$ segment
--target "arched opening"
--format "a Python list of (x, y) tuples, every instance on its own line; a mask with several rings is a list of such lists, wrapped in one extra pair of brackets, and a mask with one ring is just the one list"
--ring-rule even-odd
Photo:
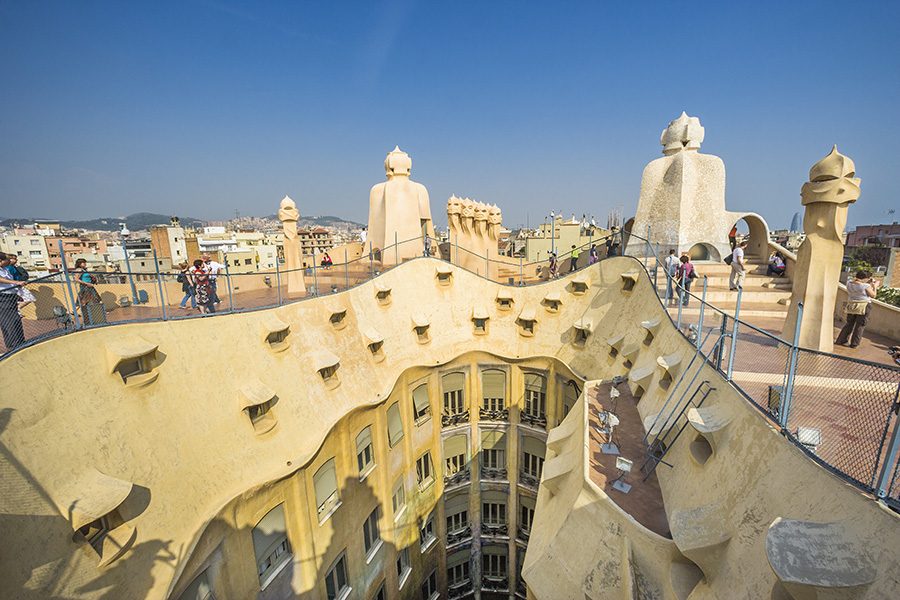
[[(748, 245), (744, 252), (748, 260), (765, 261), (768, 257), (768, 248), (769, 234), (768, 225), (762, 217), (753, 213), (746, 213), (731, 226), (737, 229), (736, 242), (747, 240)], [(730, 235), (731, 227), (729, 230), (729, 242), (731, 243)]]
[(717, 261), (720, 259), (718, 251), (712, 245), (704, 243), (697, 243), (688, 250), (688, 254), (692, 261), (711, 261), (709, 260)]
[(624, 249), (627, 248), (631, 232), (634, 225), (635, 220), (634, 216), (626, 221), (622, 226), (622, 239), (621, 250), (624, 254)]

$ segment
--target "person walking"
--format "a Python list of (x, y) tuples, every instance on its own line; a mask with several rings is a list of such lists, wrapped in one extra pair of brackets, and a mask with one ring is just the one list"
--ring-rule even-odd
[(595, 244), (592, 244), (589, 253), (589, 265), (592, 265), (599, 261), (599, 252)]
[(680, 259), (680, 264), (676, 271), (676, 280), (679, 286), (684, 291), (681, 294), (683, 306), (687, 306), (689, 302), (691, 283), (697, 276), (694, 266), (691, 262), (688, 254), (683, 254)]
[(734, 249), (732, 253), (731, 264), (731, 270), (729, 280), (729, 291), (735, 291), (743, 287), (746, 275), (745, 250), (748, 241), (744, 240), (739, 243)]
[(75, 261), (75, 267), (72, 273), (79, 285), (77, 297), (81, 310), (83, 322), (87, 326), (106, 324), (107, 320), (101, 297), (96, 287), (98, 280), (93, 274), (87, 271), (87, 259), (80, 258)]
[(667, 281), (665, 298), (668, 305), (675, 305), (675, 300), (674, 287), (675, 279), (680, 263), (679, 259), (676, 255), (676, 249), (670, 249), (669, 254), (664, 261), (664, 267)]
[(203, 254), (203, 260), (210, 285), (212, 302), (215, 304), (220, 304), (220, 299), (217, 293), (217, 278), (220, 271), (225, 271), (226, 269), (225, 265), (212, 260), (209, 254)]
[(558, 262), (556, 254), (554, 252), (550, 252), (549, 257), (549, 279), (554, 279), (558, 277)]
[(876, 297), (877, 282), (872, 278), (871, 272), (864, 270), (859, 270), (852, 281), (847, 282), (848, 299), (846, 309), (846, 323), (839, 334), (835, 344), (846, 346), (848, 341), (851, 348), (855, 348), (859, 346), (868, 318), (871, 307), (871, 300)]
[(732, 252), (736, 248), (737, 244), (737, 239), (736, 241), (737, 233), (737, 228), (736, 224), (734, 224), (728, 234), (728, 238)]
[(570, 268), (569, 273), (573, 272), (577, 270), (577, 261), (580, 255), (580, 250), (574, 245), (572, 245), (570, 264)]
[(182, 262), (179, 266), (180, 272), (176, 279), (176, 280), (182, 284), (182, 289), (184, 296), (180, 303), (180, 309), (187, 309), (187, 301), (190, 300), (191, 304), (191, 309), (197, 309), (196, 292), (187, 262)]
[(206, 314), (211, 314), (216, 312), (215, 308), (214, 293), (209, 271), (204, 261), (200, 259), (194, 261), (192, 269), (190, 271), (192, 282), (195, 288), (196, 302), (201, 313)]
[(6, 348), (6, 351), (10, 351), (25, 343), (25, 338), (21, 315), (18, 310), (19, 290), (25, 283), (14, 278), (9, 268), (10, 262), (8, 254), (0, 252), (0, 327)]

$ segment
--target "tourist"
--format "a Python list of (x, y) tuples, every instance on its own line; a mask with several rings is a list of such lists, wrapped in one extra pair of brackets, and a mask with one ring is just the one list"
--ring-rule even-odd
[(9, 255), (0, 251), (0, 325), (7, 352), (25, 343), (24, 333), (21, 315), (18, 310), (19, 290), (25, 283), (15, 279), (9, 269)]
[(206, 314), (210, 314), (215, 312), (214, 292), (209, 270), (204, 261), (205, 260), (197, 259), (190, 270), (191, 277), (195, 290), (196, 302), (201, 313)]
[(424, 236), (424, 244), (423, 257), (431, 257), (431, 243), (430, 238), (427, 233)]
[(608, 255), (615, 256), (619, 256), (619, 247), (621, 242), (619, 228), (614, 226), (612, 229), (611, 243), (610, 254)]
[(664, 266), (667, 283), (666, 294), (665, 298), (668, 305), (674, 305), (675, 301), (675, 296), (673, 286), (680, 262), (675, 249), (670, 249), (669, 254), (664, 261)]
[(589, 265), (592, 265), (599, 261), (599, 253), (595, 244), (592, 244), (589, 253)]
[(203, 254), (203, 260), (207, 272), (211, 290), (211, 297), (214, 304), (220, 304), (220, 299), (217, 294), (217, 276), (220, 271), (227, 271), (226, 266), (222, 264), (212, 260), (209, 254)]
[(325, 270), (329, 269), (333, 265), (333, 261), (327, 251), (323, 253), (323, 257), (321, 261), (321, 265)]
[(551, 251), (549, 255), (549, 278), (554, 279), (558, 277), (558, 262), (557, 258), (556, 253)]
[(580, 249), (576, 248), (576, 246), (572, 245), (570, 264), (570, 268), (569, 273), (573, 272), (577, 270), (577, 261), (580, 255)]
[(77, 296), (83, 320), (86, 326), (103, 324), (107, 322), (103, 303), (100, 295), (96, 288), (98, 281), (94, 275), (87, 271), (87, 259), (80, 258), (75, 261), (75, 267), (72, 273), (79, 285)]
[(367, 229), (368, 228), (364, 227), (360, 230), (359, 237), (360, 241), (363, 246), (366, 244), (367, 238)]
[(737, 239), (736, 241), (737, 233), (737, 227), (735, 223), (732, 227), (728, 235), (728, 238), (732, 252), (736, 248), (737, 244)]
[(683, 254), (680, 259), (680, 264), (676, 271), (676, 281), (681, 289), (680, 293), (682, 300), (682, 305), (687, 306), (689, 301), (689, 294), (692, 281), (697, 277), (696, 271), (687, 254)]
[(745, 254), (744, 250), (747, 245), (747, 241), (743, 239), (734, 249), (731, 256), (731, 270), (729, 280), (729, 290), (735, 291), (743, 287), (746, 275), (746, 271)]
[(188, 262), (182, 262), (179, 266), (180, 272), (176, 279), (181, 284), (184, 295), (180, 303), (180, 309), (187, 309), (187, 301), (190, 300), (191, 304), (191, 309), (197, 309), (196, 292), (190, 272)]
[[(7, 268), (8, 271), (14, 280), (24, 282), (29, 279), (29, 274), (24, 268), (17, 264), (18, 256), (11, 254), (6, 254), (10, 263)], [(27, 305), (37, 300), (34, 296), (24, 285), (19, 287), (17, 293), (19, 297), (19, 303), (18, 307), (20, 311)]]
[(786, 270), (786, 266), (783, 255), (780, 252), (776, 251), (771, 258), (767, 268), (767, 275), (783, 276)]
[(848, 295), (848, 299), (846, 307), (846, 323), (841, 330), (835, 344), (846, 346), (849, 338), (849, 347), (854, 348), (859, 346), (871, 307), (871, 300), (876, 297), (877, 282), (872, 278), (872, 274), (865, 270), (861, 270), (856, 273), (855, 278), (846, 284)]

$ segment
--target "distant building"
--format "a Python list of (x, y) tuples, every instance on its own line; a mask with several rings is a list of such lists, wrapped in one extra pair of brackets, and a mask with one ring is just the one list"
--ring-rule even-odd
[(301, 245), (301, 253), (307, 256), (327, 251), (334, 247), (334, 241), (330, 231), (321, 227), (313, 227), (306, 229), (298, 229), (298, 235)]
[(185, 231), (180, 225), (177, 218), (173, 217), (172, 221), (170, 225), (155, 225), (150, 228), (151, 243), (152, 247), (156, 252), (158, 258), (169, 259), (174, 265), (188, 260), (188, 251), (185, 239)]
[(799, 212), (795, 212), (792, 218), (790, 228), (790, 232), (802, 232), (802, 220), (801, 216)]
[(27, 270), (45, 271), (50, 269), (50, 260), (45, 241), (43, 236), (35, 234), (25, 234), (13, 233), (0, 236), (0, 251), (17, 256), (20, 265)]
[(108, 251), (106, 240), (101, 239), (95, 234), (76, 236), (48, 236), (43, 238), (45, 242), (49, 260), (50, 270), (62, 270), (62, 260), (59, 249), (59, 243), (61, 240), (68, 267), (73, 267), (75, 258), (84, 257), (79, 255), (90, 255), (94, 257), (101, 257), (103, 262)]
[(867, 225), (858, 226), (851, 232), (847, 235), (846, 246), (849, 247), (872, 246), (884, 246), (890, 248), (900, 248), (900, 223), (894, 222), (891, 224)]

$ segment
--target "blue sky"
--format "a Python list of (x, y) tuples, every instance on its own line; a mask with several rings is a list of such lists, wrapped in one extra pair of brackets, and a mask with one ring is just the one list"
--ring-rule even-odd
[(900, 2), (629, 2), (252, 2), (187, 0), (180, 2), (0, 2), (0, 216), (88, 218), (146, 211), (213, 219), (242, 214), (273, 214), (282, 195), (291, 194), (305, 215), (332, 214), (364, 222), (370, 187), (383, 179), (383, 156), (397, 144), (413, 157), (413, 178), (428, 187), (436, 220), (443, 223), (446, 198), (453, 193), (500, 205), (507, 225), (539, 221), (552, 209), (597, 215), (600, 222), (617, 205), (627, 217), (634, 214), (643, 166), (660, 155), (659, 132), (683, 110), (700, 117), (707, 133), (702, 151), (722, 156), (726, 164), (728, 209), (760, 211), (774, 227), (789, 225), (810, 166), (835, 144), (856, 162), (863, 195), (850, 210), (850, 224), (894, 221), (900, 189), (898, 146), (900, 130)]

